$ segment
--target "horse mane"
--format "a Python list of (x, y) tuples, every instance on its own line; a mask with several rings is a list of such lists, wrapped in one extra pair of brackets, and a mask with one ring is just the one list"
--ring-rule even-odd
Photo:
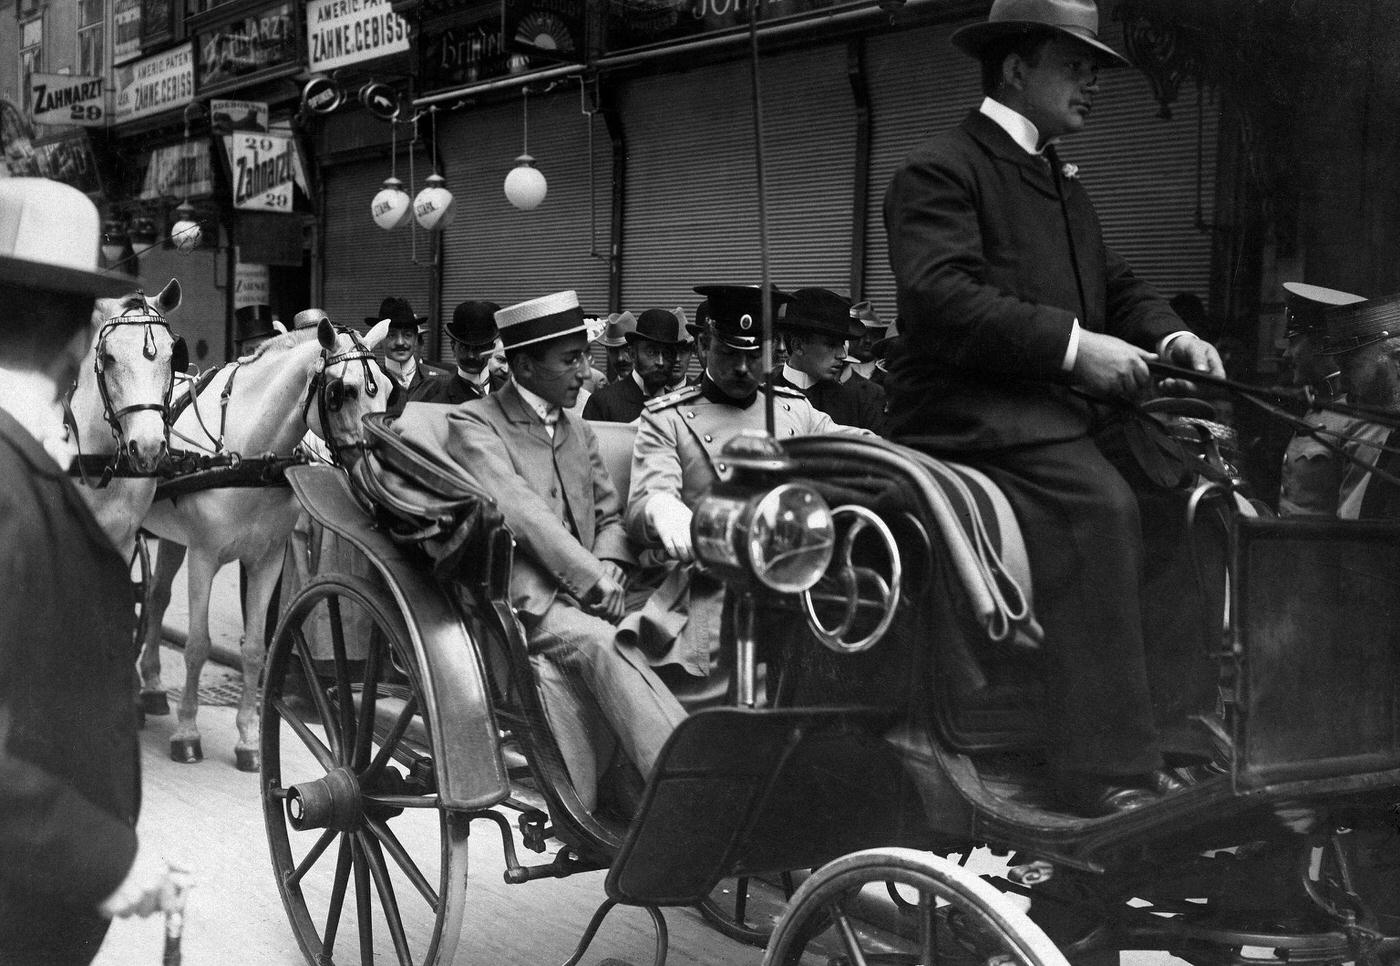
[(243, 364), (248, 364), (256, 361), (267, 355), (285, 351), (317, 337), (317, 331), (313, 328), (294, 330), (271, 338), (257, 346), (250, 355), (240, 357), (238, 361)]

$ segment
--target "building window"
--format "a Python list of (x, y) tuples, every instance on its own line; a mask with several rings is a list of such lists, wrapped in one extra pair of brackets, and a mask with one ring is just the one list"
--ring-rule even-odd
[(35, 19), (22, 23), (20, 29), (19, 72), (23, 112), (28, 116), (31, 112), (31, 79), (33, 74), (42, 70), (41, 56), (43, 35), (43, 15)]
[(77, 74), (89, 76), (100, 76), (105, 74), (103, 60), (104, 52), (105, 0), (78, 0), (78, 35)]

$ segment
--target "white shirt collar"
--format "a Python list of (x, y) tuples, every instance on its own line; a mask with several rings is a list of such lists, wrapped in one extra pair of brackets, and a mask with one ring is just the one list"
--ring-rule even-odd
[(542, 420), (552, 435), (554, 426), (558, 420), (560, 408), (551, 404), (516, 381), (512, 380), (521, 397)]
[(410, 385), (417, 371), (417, 361), (415, 356), (411, 356), (407, 362), (401, 364), (386, 356), (383, 361), (386, 369), (399, 384), (406, 388)]
[(41, 373), (0, 367), (0, 406), (27, 430), (45, 449), (61, 469), (66, 470), (77, 451), (70, 440), (61, 404), (57, 402), (58, 391), (53, 381)]
[(458, 376), (470, 384), (476, 387), (483, 395), (489, 392), (489, 373), (488, 369), (484, 367), (479, 371), (474, 373), (464, 370), (459, 366), (457, 370)]
[(630, 377), (642, 392), (643, 396), (646, 397), (650, 395), (647, 390), (644, 382), (637, 370), (635, 368), (630, 372)]
[(808, 374), (794, 368), (788, 364), (784, 363), (782, 374), (784, 378), (796, 388), (805, 391), (813, 386), (818, 381)]
[(1044, 150), (1039, 147), (1039, 133), (1035, 124), (1013, 109), (990, 97), (985, 97), (980, 107), (980, 112), (1006, 131), (1016, 144), (1032, 155), (1039, 155)]

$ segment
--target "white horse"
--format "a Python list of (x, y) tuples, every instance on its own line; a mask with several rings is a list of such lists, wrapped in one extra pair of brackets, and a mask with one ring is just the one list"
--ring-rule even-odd
[[(250, 457), (291, 454), (309, 430), (327, 443), (333, 453), (352, 453), (363, 438), (360, 420), (365, 413), (384, 411), (392, 384), (370, 350), (382, 340), (389, 323), (379, 323), (363, 339), (324, 320), (315, 330), (299, 330), (270, 339), (249, 355), (221, 369), (177, 419), (172, 432), (179, 441), (200, 440), (216, 451)], [(289, 487), (281, 486), (206, 489), (154, 502), (142, 526), (157, 536), (186, 546), (190, 626), (184, 653), (186, 674), (170, 751), (173, 760), (190, 763), (203, 759), (197, 716), (199, 676), (212, 648), (208, 625), (211, 585), (218, 568), (237, 559), (247, 570), (242, 651), (243, 686), (236, 718), (239, 736), (235, 751), (239, 770), (258, 770), (258, 684), (264, 658), (267, 609), (281, 569), (284, 548), (300, 508)], [(178, 556), (161, 552), (148, 601), (147, 631), (139, 662), (143, 695), (161, 693), (159, 651), (162, 622), (174, 570), (179, 566)]]
[(153, 500), (156, 477), (114, 475), (103, 484), (103, 468), (110, 467), (116, 475), (128, 469), (141, 473), (153, 473), (167, 449), (166, 411), (174, 372), (184, 368), (184, 343), (173, 335), (165, 318), (181, 304), (181, 287), (173, 278), (153, 299), (138, 291), (124, 297), (96, 299), (92, 316), (94, 339), (69, 400), (75, 438), (86, 471), (74, 481), (105, 532), (125, 557), (131, 558), (138, 529)]

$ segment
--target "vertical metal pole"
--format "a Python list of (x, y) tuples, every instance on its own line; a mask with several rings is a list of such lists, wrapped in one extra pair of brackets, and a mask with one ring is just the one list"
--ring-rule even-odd
[[(767, 224), (766, 189), (763, 143), (763, 125), (759, 68), (757, 24), (764, 0), (750, 0), (749, 28), (752, 105), (761, 271), (761, 290), (763, 343), (761, 357), (764, 381), (771, 383), (773, 363), (773, 328), (772, 307)], [(769, 436), (775, 436), (774, 394), (770, 391), (764, 393), (766, 428)]]
[(751, 594), (745, 593), (736, 600), (734, 614), (736, 646), (736, 702), (738, 706), (752, 708), (756, 706), (756, 651), (754, 627), (754, 603)]

